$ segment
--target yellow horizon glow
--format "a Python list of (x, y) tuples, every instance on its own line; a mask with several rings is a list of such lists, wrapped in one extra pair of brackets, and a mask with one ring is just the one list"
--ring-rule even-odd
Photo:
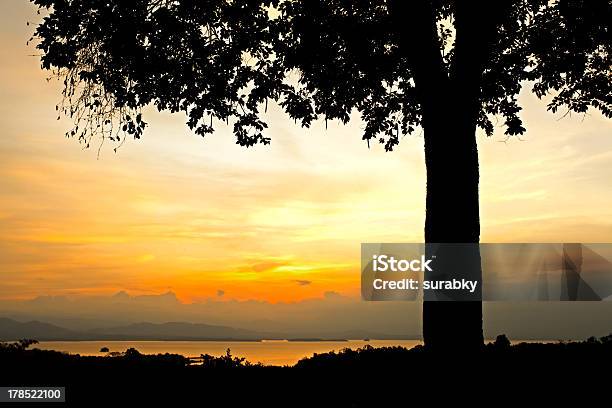
[[(76, 141), (62, 137), (71, 124), (64, 119), (57, 121), (54, 107), (59, 99), (59, 83), (47, 82), (32, 48), (24, 45), (32, 30), (24, 21), (37, 21), (33, 7), (25, 2), (4, 7), (0, 37), (0, 110), (3, 114), (0, 152), (0, 299), (23, 299), (41, 295), (107, 294), (123, 290), (138, 294), (175, 292), (184, 302), (216, 297), (221, 290), (227, 299), (291, 302), (320, 297), (331, 291), (353, 297), (359, 294), (359, 243), (364, 242), (420, 242), (423, 238), (425, 182), (422, 136), (405, 136), (395, 152), (386, 154), (379, 145), (369, 149), (361, 139), (362, 127), (356, 115), (349, 125), (316, 123), (311, 129), (301, 129), (273, 106), (268, 115), (272, 145), (246, 149), (235, 145), (231, 130), (219, 123), (217, 132), (203, 140), (186, 129), (183, 116), (147, 111), (144, 118), (151, 124), (140, 141), (129, 141), (115, 155), (108, 144), (97, 160), (95, 148), (83, 151)], [(562, 119), (545, 111), (545, 104), (526, 92), (521, 97), (528, 132), (524, 141), (514, 139), (503, 144), (503, 127), (491, 138), (478, 135), (481, 160), (481, 208), (482, 242), (611, 242), (612, 123), (598, 113)]]

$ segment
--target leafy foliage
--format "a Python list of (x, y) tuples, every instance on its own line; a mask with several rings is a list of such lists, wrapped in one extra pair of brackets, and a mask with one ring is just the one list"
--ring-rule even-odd
[(217, 357), (207, 354), (202, 354), (200, 357), (201, 362), (200, 366), (204, 369), (215, 370), (222, 370), (233, 369), (257, 366), (258, 368), (263, 366), (260, 364), (253, 364), (248, 361), (244, 357), (240, 357), (232, 356), (230, 348), (228, 348), (225, 355)]
[[(46, 15), (35, 33), (45, 69), (51, 69), (64, 83), (63, 102), (56, 108), (73, 119), (76, 126), (68, 133), (89, 146), (93, 137), (99, 135), (121, 144), (127, 135), (140, 138), (146, 125), (141, 110), (150, 104), (161, 110), (186, 113), (189, 127), (202, 136), (214, 131), (214, 120), (231, 123), (238, 144), (245, 146), (270, 142), (263, 115), (269, 100), (278, 103), (292, 119), (307, 127), (317, 118), (347, 122), (354, 111), (359, 112), (365, 124), (363, 140), (378, 140), (390, 151), (402, 136), (423, 127), (425, 95), (436, 93), (436, 97), (460, 106), (462, 95), (455, 94), (464, 67), (456, 51), (458, 1), (443, 0), (411, 2), (405, 14), (398, 13), (395, 0), (317, 0), (301, 1), (279, 0), (132, 0), (32, 0)], [(477, 125), (491, 136), (494, 117), (503, 118), (506, 135), (524, 134), (517, 97), (523, 85), (529, 82), (537, 97), (553, 96), (548, 108), (554, 112), (560, 109), (584, 114), (591, 106), (612, 118), (611, 0), (502, 0), (498, 10), (489, 8), (478, 18), (496, 23), (482, 65), (477, 67)], [(414, 47), (407, 53), (397, 21), (405, 20)], [(419, 72), (440, 71), (441, 84), (435, 86), (419, 79)], [(423, 35), (429, 26), (436, 28), (432, 38)], [(433, 59), (424, 53), (428, 46), (434, 49)]]
[(15, 342), (0, 342), (0, 351), (7, 352), (22, 352), (26, 350), (33, 345), (38, 344), (38, 341), (33, 339), (21, 339)]

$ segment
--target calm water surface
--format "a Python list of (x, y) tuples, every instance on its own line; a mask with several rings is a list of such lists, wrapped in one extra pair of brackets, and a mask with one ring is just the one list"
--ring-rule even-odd
[(321, 353), (348, 348), (354, 349), (368, 345), (375, 347), (394, 346), (400, 346), (411, 348), (418, 344), (422, 344), (420, 340), (372, 340), (367, 342), (362, 340), (351, 340), (347, 341), (318, 341), (314, 342), (302, 341), (289, 342), (285, 341), (242, 342), (228, 341), (71, 341), (41, 342), (36, 345), (37, 348), (55, 350), (84, 355), (106, 355), (98, 351), (103, 347), (107, 347), (112, 351), (122, 352), (131, 347), (145, 354), (168, 353), (180, 354), (189, 357), (195, 357), (201, 354), (208, 354), (218, 356), (224, 354), (227, 348), (231, 349), (232, 355), (244, 357), (251, 362), (260, 362), (267, 365), (277, 365), (294, 364), (303, 357), (309, 357), (316, 353)]

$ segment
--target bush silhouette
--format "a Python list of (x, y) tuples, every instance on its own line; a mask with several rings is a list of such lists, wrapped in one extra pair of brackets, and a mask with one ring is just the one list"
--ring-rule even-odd
[[(541, 394), (548, 402), (558, 394), (542, 392), (547, 389), (582, 389), (584, 383), (590, 387), (589, 395), (608, 389), (595, 387), (598, 376), (576, 376), (567, 374), (589, 372), (593, 363), (610, 361), (612, 354), (611, 336), (575, 342), (509, 344), (507, 337), (502, 335), (477, 353), (459, 353), (443, 355), (421, 346), (410, 349), (399, 347), (344, 349), (337, 352), (320, 353), (303, 359), (292, 367), (276, 367), (250, 363), (243, 358), (232, 356), (230, 350), (220, 356), (202, 355), (202, 365), (193, 364), (185, 357), (174, 354), (143, 354), (132, 348), (116, 357), (73, 355), (50, 350), (28, 349), (25, 345), (32, 342), (0, 343), (0, 383), (16, 386), (37, 384), (65, 386), (71, 406), (92, 406), (95, 397), (95, 405), (117, 406), (118, 402), (140, 406), (302, 406), (368, 407), (407, 405), (413, 396), (422, 393), (457, 402), (464, 393), (473, 393), (474, 381), (478, 381), (478, 389), (504, 389), (506, 397), (533, 388), (531, 403)], [(457, 392), (450, 391), (438, 380), (453, 377)], [(448, 362), (455, 360), (464, 362), (457, 371), (448, 371)], [(518, 372), (517, 382), (503, 381), (503, 375)]]
[(509, 349), (511, 345), (510, 341), (505, 334), (502, 334), (497, 336), (495, 341), (494, 344), (495, 347), (500, 350)]

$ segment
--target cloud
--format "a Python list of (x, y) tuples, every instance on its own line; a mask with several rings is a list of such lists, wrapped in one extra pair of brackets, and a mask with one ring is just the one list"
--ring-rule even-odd
[(78, 330), (113, 326), (145, 321), (155, 323), (179, 321), (229, 326), (259, 331), (282, 332), (301, 337), (342, 336), (345, 331), (367, 330), (371, 333), (413, 335), (420, 333), (419, 322), (419, 308), (416, 303), (380, 302), (369, 304), (354, 297), (343, 296), (337, 293), (325, 297), (311, 298), (302, 301), (273, 303), (265, 301), (253, 300), (240, 301), (224, 297), (213, 297), (190, 303), (182, 302), (171, 292), (158, 295), (132, 295), (124, 291), (110, 296), (44, 296), (22, 301), (0, 301), (0, 315), (24, 321), (39, 320)]
[[(112, 296), (44, 296), (25, 301), (0, 301), (0, 316), (13, 318), (21, 321), (40, 320), (76, 330), (106, 327), (145, 321), (156, 323), (176, 321), (222, 325), (260, 331), (281, 332), (300, 337), (343, 336), (347, 333), (363, 331), (371, 333), (413, 335), (421, 333), (421, 306), (419, 302), (365, 302), (356, 297), (349, 297), (330, 290), (322, 297), (293, 302), (272, 303), (254, 300), (240, 301), (223, 298), (211, 298), (198, 302), (188, 303), (180, 302), (172, 292), (156, 295), (135, 296), (123, 291)], [(487, 302), (483, 305), (485, 337), (493, 338), (500, 333), (506, 333), (513, 339), (539, 338), (544, 339), (580, 339), (593, 335), (600, 336), (609, 333), (612, 302)]]
[(306, 286), (311, 284), (313, 282), (308, 280), (295, 279), (294, 282), (297, 283), (298, 286)]
[[(56, 121), (55, 108), (62, 82), (45, 82), (46, 76), (22, 39), (29, 35), (23, 21), (37, 19), (35, 10), (28, 1), (1, 15), (0, 58), (0, 109), (3, 113), (0, 161), (0, 299), (28, 298), (42, 294), (107, 294), (125, 288), (151, 294), (172, 286), (181, 300), (212, 298), (225, 302), (228, 296), (219, 296), (219, 286), (236, 299), (296, 302), (326, 293), (326, 299), (336, 299), (334, 293), (359, 294), (359, 242), (419, 242), (422, 238), (425, 202), (424, 137), (406, 137), (392, 154), (377, 144), (370, 149), (360, 138), (364, 127), (356, 114), (348, 124), (316, 122), (308, 129), (302, 129), (276, 107), (270, 106), (268, 122), (272, 145), (246, 149), (236, 146), (231, 127), (218, 124), (215, 136), (204, 141), (185, 128), (183, 116), (146, 110), (147, 121), (151, 124), (141, 142), (129, 142), (115, 155), (108, 144), (97, 161), (95, 148), (84, 152), (75, 140), (66, 141), (62, 134), (70, 127), (70, 120)], [(528, 133), (525, 141), (496, 142), (503, 137), (503, 128), (492, 138), (478, 137), (481, 171), (482, 241), (607, 242), (612, 232), (610, 176), (612, 151), (609, 120), (599, 113), (560, 120), (546, 111), (546, 103), (524, 91), (520, 97)], [(309, 280), (317, 285), (298, 283)]]
[(263, 272), (275, 269), (281, 266), (285, 266), (290, 264), (283, 262), (269, 261), (271, 262), (263, 262), (255, 264), (251, 266), (251, 269), (256, 272)]

